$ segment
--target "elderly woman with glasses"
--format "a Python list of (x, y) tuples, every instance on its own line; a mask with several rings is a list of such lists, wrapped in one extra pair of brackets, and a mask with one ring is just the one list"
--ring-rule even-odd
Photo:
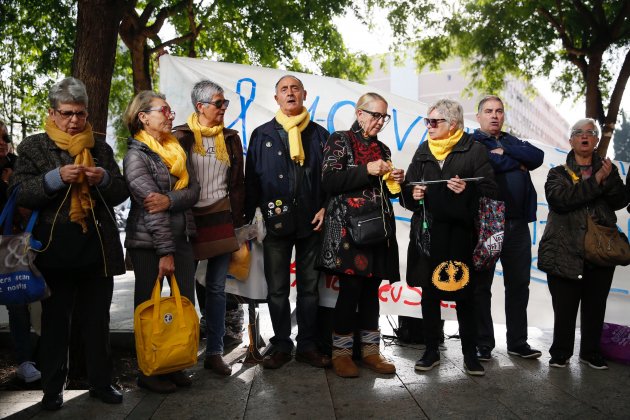
[[(128, 141), (128, 150), (123, 162), (125, 179), (131, 195), (131, 206), (127, 221), (125, 244), (131, 259), (135, 276), (134, 305), (136, 307), (150, 298), (156, 279), (170, 278), (174, 273), (182, 295), (194, 303), (194, 257), (190, 240), (196, 232), (191, 209), (199, 198), (199, 185), (190, 160), (176, 138), (171, 133), (173, 120), (175, 115), (162, 94), (151, 91), (140, 91), (125, 110), (124, 121), (132, 136)], [(162, 376), (146, 376), (140, 372), (137, 385), (158, 393), (173, 393), (177, 387), (189, 387), (192, 381), (182, 370)]]
[(474, 225), (480, 195), (496, 199), (498, 192), (492, 168), (483, 145), (473, 141), (472, 136), (464, 132), (463, 110), (460, 104), (448, 99), (442, 99), (428, 107), (428, 117), (424, 120), (428, 130), (428, 139), (419, 146), (408, 169), (406, 181), (412, 185), (405, 185), (401, 204), (413, 212), (407, 260), (407, 284), (422, 287), (422, 312), (426, 348), (422, 358), (415, 363), (415, 370), (428, 371), (440, 363), (439, 343), (441, 338), (440, 300), (455, 301), (463, 354), (465, 371), (471, 375), (485, 375), (484, 370), (476, 356), (476, 326), (473, 293), (475, 288), (472, 263), (472, 254), (476, 241)]
[[(329, 138), (324, 149), (324, 162), (322, 176), (323, 189), (331, 196), (326, 212), (322, 245), (318, 261), (318, 268), (339, 278), (339, 294), (333, 315), (332, 362), (335, 373), (341, 377), (355, 377), (360, 374), (352, 356), (355, 330), (360, 329), (362, 349), (362, 364), (373, 371), (384, 374), (393, 374), (396, 370), (394, 364), (383, 357), (380, 352), (379, 309), (378, 290), (382, 280), (399, 281), (398, 248), (395, 235), (395, 220), (390, 197), (397, 197), (400, 191), (399, 183), (404, 180), (404, 171), (393, 167), (390, 149), (376, 137), (389, 120), (387, 100), (375, 93), (366, 93), (358, 99), (355, 109), (356, 120), (350, 130), (334, 132)], [(357, 233), (361, 227), (356, 225), (372, 221), (378, 232), (377, 237), (368, 240)]]
[(538, 268), (547, 273), (548, 286), (551, 294), (554, 312), (554, 331), (549, 363), (551, 367), (564, 368), (573, 354), (577, 309), (581, 306), (581, 331), (579, 361), (595, 369), (608, 369), (601, 353), (600, 342), (606, 308), (606, 303), (615, 268), (611, 266), (604, 267), (585, 259), (585, 236), (588, 217), (601, 226), (616, 227), (616, 211), (628, 205), (628, 198), (617, 168), (608, 158), (602, 159), (595, 151), (600, 131), (596, 121), (589, 118), (578, 120), (572, 127), (569, 140), (571, 148), (564, 164), (550, 169), (545, 186), (545, 193), (549, 208), (548, 218), (538, 251)]
[(80, 80), (68, 77), (53, 85), (49, 91), (50, 106), (44, 132), (25, 138), (17, 148), (19, 157), (16, 163), (11, 181), (12, 188), (18, 188), (17, 205), (40, 212), (38, 222), (32, 234), (43, 246), (35, 261), (51, 291), (51, 296), (42, 301), (42, 332), (40, 344), (43, 396), (42, 407), (47, 410), (61, 409), (68, 367), (68, 350), (71, 323), (78, 323), (85, 349), (90, 395), (108, 403), (122, 403), (122, 394), (111, 386), (111, 359), (109, 343), (109, 313), (113, 290), (113, 276), (125, 273), (123, 255), (112, 207), (119, 204), (128, 197), (128, 191), (111, 149), (104, 140), (95, 140), (88, 118), (88, 98), (84, 84)]
[(207, 260), (205, 292), (205, 308), (207, 344), (204, 367), (222, 375), (229, 376), (232, 368), (223, 361), (226, 306), (225, 282), (232, 253), (239, 248), (233, 229), (244, 225), (244, 205), (245, 193), (243, 163), (243, 150), (241, 140), (236, 131), (224, 127), (224, 116), (230, 101), (225, 99), (223, 88), (208, 79), (195, 84), (191, 93), (191, 99), (195, 111), (187, 118), (187, 124), (176, 127), (174, 134), (191, 158), (201, 190), (198, 201), (193, 208), (197, 230), (197, 236), (193, 243), (196, 260)]

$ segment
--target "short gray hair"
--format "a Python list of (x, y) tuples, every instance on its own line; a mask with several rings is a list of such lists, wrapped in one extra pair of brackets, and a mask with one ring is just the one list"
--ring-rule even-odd
[(56, 83), (51, 87), (48, 95), (51, 108), (56, 109), (60, 103), (70, 103), (83, 104), (87, 109), (88, 105), (88, 97), (84, 83), (78, 79), (71, 77), (67, 77)]
[(600, 137), (601, 130), (598, 121), (592, 118), (582, 118), (575, 122), (570, 129), (569, 134), (569, 138), (571, 138), (574, 130), (582, 128), (587, 125), (592, 124), (596, 133), (596, 137)]
[(197, 109), (196, 107), (197, 103), (202, 102), (210, 101), (213, 96), (215, 95), (224, 93), (224, 89), (216, 83), (209, 80), (203, 80), (196, 83), (193, 88), (191, 92), (191, 100), (194, 108), (197, 113)]
[(160, 93), (148, 90), (144, 90), (139, 92), (128, 105), (123, 116), (123, 121), (132, 136), (139, 132), (143, 127), (143, 125), (137, 115), (144, 110), (150, 108), (151, 102), (154, 98), (157, 98), (166, 100), (165, 95)]
[(479, 101), (478, 106), (477, 113), (479, 114), (481, 111), (483, 106), (486, 102), (491, 101), (491, 100), (500, 102), (504, 108), (504, 104), (501, 98), (495, 95), (486, 95)]
[(428, 107), (427, 113), (427, 117), (431, 112), (435, 110), (440, 113), (449, 125), (455, 123), (457, 128), (464, 129), (464, 125), (463, 110), (462, 106), (457, 102), (453, 100), (447, 99), (441, 99)]
[(305, 89), (303, 83), (300, 79), (293, 75), (289, 74), (283, 76), (279, 79), (278, 80), (275, 85), (275, 92), (277, 93), (278, 86), (282, 80), (286, 79), (287, 78), (292, 78), (296, 80), (298, 82), (302, 89)]

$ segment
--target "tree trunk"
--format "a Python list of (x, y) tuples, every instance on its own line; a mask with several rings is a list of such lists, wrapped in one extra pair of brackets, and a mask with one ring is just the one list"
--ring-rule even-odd
[[(89, 118), (94, 130), (101, 133), (106, 133), (110, 90), (115, 61), (118, 31), (123, 11), (122, 2), (118, 0), (78, 0), (77, 30), (76, 48), (74, 53), (72, 67), (72, 75), (85, 83), (89, 101)], [(97, 135), (97, 138), (105, 138)]]
[(142, 32), (142, 28), (136, 27), (137, 23), (131, 16), (126, 16), (120, 27), (120, 34), (121, 38), (130, 51), (131, 63), (134, 92), (136, 94), (143, 90), (152, 90), (152, 82), (149, 65), (150, 56), (146, 43), (147, 37)]

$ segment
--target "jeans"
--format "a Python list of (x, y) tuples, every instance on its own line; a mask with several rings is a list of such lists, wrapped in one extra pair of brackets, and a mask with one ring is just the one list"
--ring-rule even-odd
[(24, 304), (25, 305), (7, 305), (10, 330), (15, 349), (15, 355), (17, 363), (20, 364), (26, 361), (32, 361), (33, 359), (32, 349), (30, 337), (31, 326), (28, 305)]
[(205, 298), (205, 309), (207, 341), (206, 355), (223, 355), (223, 338), (225, 334), (225, 322), (226, 304), (225, 283), (229, 265), (232, 255), (228, 253), (209, 258), (208, 262), (206, 275)]
[(292, 250), (295, 245), (296, 252), (295, 263), (297, 294), (297, 314), (298, 334), (296, 338), (298, 352), (303, 352), (316, 350), (316, 337), (318, 302), (318, 285), (320, 273), (314, 267), (316, 258), (319, 251), (320, 237), (319, 233), (314, 233), (305, 238), (287, 237), (279, 237), (268, 234), (263, 242), (265, 275), (268, 287), (268, 295), (267, 300), (274, 333), (270, 341), (278, 351), (290, 353), (293, 348), (293, 343), (290, 337), (291, 333), (291, 311), (289, 299), (290, 287), (290, 271)]
[[(527, 343), (527, 309), (529, 298), (529, 292), (531, 257), (531, 238), (528, 223), (523, 219), (505, 221), (505, 227), (503, 245), (500, 257), (502, 265), (505, 290), (505, 310), (507, 333), (507, 346), (509, 350), (517, 349)], [(491, 349), (495, 347), (495, 341), (491, 308), (491, 290), (495, 268), (477, 273), (477, 286), (475, 290), (475, 300), (478, 336), (478, 346), (487, 346)]]

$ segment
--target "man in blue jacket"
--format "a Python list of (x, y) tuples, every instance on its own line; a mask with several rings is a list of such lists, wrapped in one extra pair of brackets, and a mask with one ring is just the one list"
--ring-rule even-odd
[(296, 360), (317, 367), (327, 367), (330, 363), (330, 358), (321, 354), (316, 347), (319, 272), (314, 267), (320, 244), (320, 233), (324, 220), (325, 195), (321, 187), (321, 170), (323, 162), (323, 149), (329, 134), (324, 128), (310, 120), (310, 116), (303, 104), (307, 94), (301, 81), (294, 76), (286, 75), (277, 82), (275, 98), (280, 108), (273, 119), (253, 131), (247, 152), (245, 173), (246, 181), (246, 221), (253, 218), (256, 207), (260, 207), (266, 222), (267, 234), (263, 242), (265, 275), (268, 287), (268, 303), (274, 334), (270, 341), (273, 345), (273, 353), (263, 359), (263, 367), (273, 369), (279, 368), (292, 359), (293, 342), (291, 338), (291, 310), (289, 300), (291, 255), (295, 246), (295, 264), (297, 296), (297, 321), (298, 327)]
[[(527, 308), (529, 297), (529, 292), (531, 257), (531, 238), (528, 223), (536, 220), (537, 195), (529, 173), (543, 164), (544, 152), (530, 144), (502, 131), (505, 116), (503, 102), (498, 96), (486, 96), (479, 102), (477, 117), (480, 127), (472, 134), (475, 140), (486, 146), (500, 192), (500, 199), (505, 202), (506, 215), (503, 245), (500, 257), (502, 266), (505, 289), (505, 308), (507, 332), (507, 348), (509, 354), (528, 359), (535, 359), (541, 357), (541, 351), (531, 348), (527, 341)], [(494, 267), (490, 270), (478, 273), (478, 283), (475, 295), (478, 329), (478, 357), (482, 362), (491, 360), (491, 352), (495, 345), (493, 323), (491, 313), (491, 289), (494, 273)]]

